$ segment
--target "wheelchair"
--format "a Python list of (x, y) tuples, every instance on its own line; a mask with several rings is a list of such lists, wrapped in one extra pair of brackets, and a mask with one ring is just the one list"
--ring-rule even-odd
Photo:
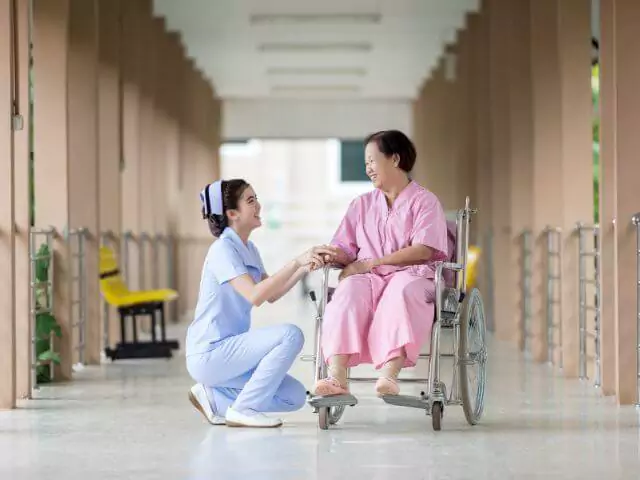
[[(432, 419), (432, 428), (440, 432), (445, 406), (461, 405), (469, 425), (476, 425), (480, 420), (483, 412), (486, 377), (487, 348), (486, 343), (486, 326), (483, 301), (479, 290), (474, 287), (467, 293), (467, 274), (470, 269), (474, 271), (477, 258), (477, 250), (469, 251), (469, 225), (472, 217), (478, 211), (470, 208), (470, 202), (467, 196), (464, 208), (456, 212), (456, 219), (449, 224), (450, 241), (455, 245), (455, 262), (438, 262), (436, 266), (435, 287), (435, 315), (431, 336), (429, 354), (421, 353), (419, 358), (429, 360), (428, 378), (399, 378), (398, 383), (416, 383), (425, 385), (425, 389), (418, 396), (402, 395), (386, 395), (381, 398), (387, 404), (424, 410)], [(302, 355), (302, 361), (314, 361), (314, 383), (327, 377), (328, 368), (321, 352), (322, 327), (324, 311), (336, 288), (329, 288), (329, 275), (331, 270), (338, 270), (337, 266), (326, 266), (322, 272), (322, 291), (319, 300), (313, 290), (309, 294), (316, 307), (314, 355)], [(316, 396), (309, 393), (307, 402), (318, 416), (319, 429), (325, 430), (339, 422), (347, 406), (355, 406), (359, 402), (354, 395)], [(442, 357), (451, 357), (453, 361), (452, 384), (450, 389), (441, 379), (440, 362)], [(453, 334), (453, 353), (441, 353), (441, 333), (444, 328)], [(375, 378), (353, 378), (348, 370), (348, 382), (375, 382)], [(471, 385), (472, 370), (476, 367), (477, 384)]]

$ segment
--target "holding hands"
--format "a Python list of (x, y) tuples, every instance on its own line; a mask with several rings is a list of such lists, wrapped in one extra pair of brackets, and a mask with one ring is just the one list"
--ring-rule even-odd
[(296, 258), (296, 261), (299, 266), (306, 268), (308, 272), (316, 270), (330, 263), (334, 263), (334, 258), (337, 258), (344, 254), (341, 249), (330, 245), (324, 245), (311, 248)]

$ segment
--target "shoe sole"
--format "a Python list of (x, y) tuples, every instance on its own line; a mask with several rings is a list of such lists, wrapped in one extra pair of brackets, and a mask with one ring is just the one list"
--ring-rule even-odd
[(248, 425), (241, 423), (227, 420), (225, 424), (229, 427), (236, 428), (277, 428), (282, 426), (282, 423), (281, 423), (274, 425)]
[(192, 392), (189, 392), (188, 397), (193, 406), (200, 412), (208, 423), (215, 426), (220, 426), (225, 424), (223, 423), (214, 423), (210, 421), (202, 407), (195, 396), (194, 396)]

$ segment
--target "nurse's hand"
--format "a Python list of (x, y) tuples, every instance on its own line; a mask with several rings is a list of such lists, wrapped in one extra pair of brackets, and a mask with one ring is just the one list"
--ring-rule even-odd
[(314, 247), (304, 252), (304, 253), (295, 259), (299, 267), (311, 268), (314, 269), (322, 267), (324, 264), (324, 255), (328, 253), (321, 247)]

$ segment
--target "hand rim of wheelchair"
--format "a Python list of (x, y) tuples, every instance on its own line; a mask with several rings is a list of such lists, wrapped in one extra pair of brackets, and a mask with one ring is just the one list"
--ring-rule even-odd
[[(456, 244), (458, 262), (436, 262), (436, 269), (436, 304), (436, 312), (432, 332), (431, 351), (436, 346), (439, 352), (439, 334), (443, 326), (442, 313), (454, 314), (443, 328), (452, 328), (459, 341), (454, 346), (454, 353), (453, 381), (451, 394), (447, 397), (446, 386), (440, 379), (439, 358), (436, 362), (437, 368), (432, 368), (433, 357), (429, 356), (429, 376), (426, 393), (422, 392), (420, 396), (383, 396), (383, 400), (389, 404), (424, 409), (427, 415), (432, 416), (432, 424), (435, 431), (440, 431), (445, 405), (462, 405), (466, 420), (471, 425), (476, 425), (481, 418), (484, 408), (484, 397), (486, 382), (486, 326), (483, 301), (480, 292), (477, 288), (473, 288), (469, 294), (466, 293), (466, 277), (468, 250), (468, 226), (471, 215), (478, 211), (469, 207), (469, 198), (467, 197), (464, 209), (458, 210)], [(322, 406), (318, 403), (318, 397), (310, 398), (309, 402), (314, 408), (314, 412), (319, 414), (318, 424), (321, 429), (325, 430), (339, 421), (343, 414), (346, 406), (355, 406), (357, 399), (351, 395), (332, 397), (323, 397)], [(326, 366), (319, 350), (319, 335), (324, 311), (332, 292), (328, 285), (329, 271), (334, 270), (342, 270), (344, 266), (332, 264), (323, 268), (323, 277), (322, 296), (317, 304), (314, 291), (311, 295), (319, 313), (316, 318), (316, 354), (312, 356), (315, 361), (316, 371), (316, 380), (326, 377)], [(472, 354), (468, 352), (470, 326), (477, 328), (481, 342), (480, 350)], [(454, 291), (457, 299), (455, 312), (444, 311), (444, 294)], [(455, 287), (442, 287), (444, 281), (442, 273), (444, 269), (451, 270), (457, 273)], [(478, 364), (479, 369), (477, 386), (474, 392), (469, 385), (469, 366)], [(463, 232), (465, 236), (465, 248), (460, 250), (459, 243)], [(466, 229), (462, 229), (463, 220), (466, 224)], [(346, 401), (351, 398), (356, 402)]]

